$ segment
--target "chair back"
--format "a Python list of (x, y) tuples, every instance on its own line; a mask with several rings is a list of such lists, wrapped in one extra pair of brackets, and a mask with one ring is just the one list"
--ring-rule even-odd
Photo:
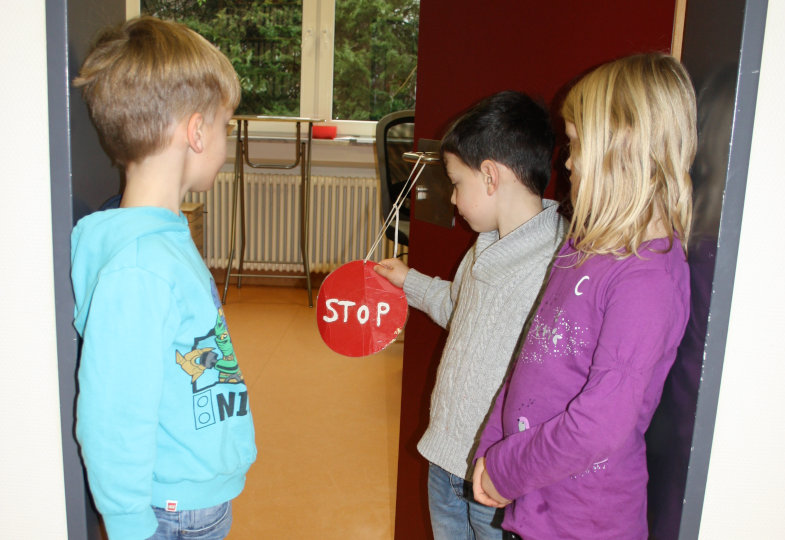
[[(411, 172), (412, 164), (403, 161), (403, 154), (414, 150), (414, 110), (403, 110), (386, 115), (377, 122), (376, 137), (377, 166), (380, 180), (381, 206), (383, 220), (388, 216), (403, 187)], [(399, 244), (408, 245), (410, 210), (409, 198), (407, 197), (399, 212)], [(394, 235), (394, 224), (385, 231), (388, 238), (393, 239)]]

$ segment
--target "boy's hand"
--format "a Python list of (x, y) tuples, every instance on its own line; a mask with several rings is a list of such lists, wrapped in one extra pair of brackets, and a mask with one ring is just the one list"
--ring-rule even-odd
[(476, 501), (487, 506), (497, 508), (503, 508), (512, 502), (499, 494), (489, 476), (485, 467), (485, 458), (481, 457), (476, 461), (473, 476), (473, 494)]
[(373, 269), (380, 275), (386, 278), (392, 284), (402, 289), (407, 274), (409, 270), (409, 267), (397, 258), (381, 260)]

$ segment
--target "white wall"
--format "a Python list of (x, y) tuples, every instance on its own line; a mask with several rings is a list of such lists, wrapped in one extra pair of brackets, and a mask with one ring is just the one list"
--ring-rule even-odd
[(0, 300), (0, 327), (3, 337), (3, 388), (0, 392), (0, 539), (66, 539), (66, 526), (55, 332), (48, 135), (46, 42), (44, 1), (15, 2), (4, 8), (4, 15), (0, 20), (0, 63), (5, 74), (0, 109), (0, 179), (2, 186), (0, 201)]
[(757, 105), (737, 267), (718, 409), (700, 532), (700, 539), (785, 539), (785, 520), (782, 515), (785, 496), (785, 362), (785, 252), (781, 223), (785, 201), (785, 176), (783, 162), (785, 117), (785, 0), (769, 0)]

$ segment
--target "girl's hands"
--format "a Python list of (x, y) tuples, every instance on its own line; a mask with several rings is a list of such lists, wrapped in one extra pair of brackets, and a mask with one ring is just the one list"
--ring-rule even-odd
[(374, 268), (377, 273), (390, 281), (390, 283), (402, 289), (406, 275), (409, 271), (409, 267), (397, 258), (381, 260)]
[(503, 508), (512, 502), (499, 494), (489, 476), (485, 467), (485, 458), (481, 457), (476, 461), (472, 479), (473, 481), (473, 494), (476, 501), (487, 506), (497, 508)]

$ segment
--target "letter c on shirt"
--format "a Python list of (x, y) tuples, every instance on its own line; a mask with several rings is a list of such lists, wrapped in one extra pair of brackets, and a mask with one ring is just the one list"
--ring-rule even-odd
[(583, 281), (588, 280), (591, 278), (587, 275), (585, 275), (579, 280), (574, 289), (575, 295), (580, 297), (583, 293), (579, 291), (579, 288)]

